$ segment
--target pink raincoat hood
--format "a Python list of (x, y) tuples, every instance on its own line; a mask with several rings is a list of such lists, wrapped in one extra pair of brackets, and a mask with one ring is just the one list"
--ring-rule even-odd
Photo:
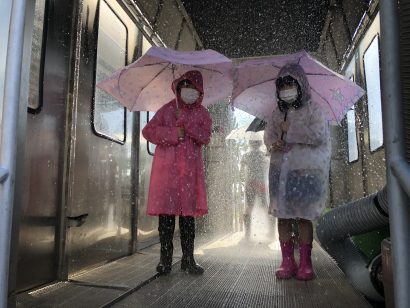
[[(193, 108), (197, 107), (202, 104), (204, 93), (203, 83), (203, 79), (202, 74), (198, 71), (189, 71), (185, 73), (181, 76), (181, 77), (173, 81), (172, 85), (171, 86), (172, 91), (175, 93), (178, 100), (178, 102), (183, 102), (180, 107), (185, 108)], [(193, 84), (197, 91), (199, 91), (201, 94), (195, 103), (190, 105), (184, 103), (180, 95), (176, 90), (178, 84), (184, 80), (188, 80)]]

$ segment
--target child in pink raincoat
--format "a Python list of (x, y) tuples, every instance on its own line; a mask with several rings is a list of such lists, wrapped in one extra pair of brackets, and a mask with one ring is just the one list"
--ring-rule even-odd
[(212, 121), (208, 112), (201, 104), (204, 96), (202, 74), (198, 71), (189, 71), (172, 83), (172, 89), (175, 94), (176, 98), (159, 109), (153, 118), (142, 131), (143, 136), (150, 142), (157, 145), (152, 166), (148, 198), (147, 214), (159, 216), (159, 232), (161, 247), (161, 255), (157, 270), (160, 274), (167, 274), (171, 271), (173, 248), (173, 237), (175, 225), (175, 216), (179, 216), (181, 243), (183, 254), (181, 265), (181, 269), (193, 274), (202, 274), (205, 270), (197, 264), (194, 259), (195, 217), (204, 215), (208, 212), (206, 197), (204, 169), (202, 155), (202, 146), (210, 142)]

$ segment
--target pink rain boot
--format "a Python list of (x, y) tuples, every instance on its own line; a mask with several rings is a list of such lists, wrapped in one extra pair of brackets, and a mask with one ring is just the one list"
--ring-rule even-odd
[(292, 240), (293, 239), (291, 239), (286, 242), (280, 242), (282, 255), (282, 261), (281, 266), (277, 269), (275, 273), (277, 278), (280, 279), (288, 279), (294, 276), (295, 275), (297, 266), (294, 257), (294, 244)]
[(311, 280), (314, 278), (314, 274), (312, 265), (311, 256), (312, 245), (311, 243), (307, 244), (300, 242), (299, 241), (300, 262), (299, 266), (297, 270), (296, 279), (306, 281)]

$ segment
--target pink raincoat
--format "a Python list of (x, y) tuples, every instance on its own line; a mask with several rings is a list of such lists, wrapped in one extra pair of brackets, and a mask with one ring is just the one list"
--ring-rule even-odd
[[(201, 105), (203, 97), (203, 82), (201, 73), (197, 71), (189, 71), (173, 82), (172, 89), (176, 94), (176, 87), (179, 82), (187, 79), (191, 81), (198, 91), (202, 93), (195, 103), (190, 105), (184, 103), (177, 93), (178, 105), (175, 99), (160, 108), (150, 122), (146, 125), (142, 131), (143, 136), (150, 142), (157, 145), (152, 166), (149, 190), (147, 211), (148, 215), (164, 215), (197, 216), (205, 215), (208, 211), (206, 195), (204, 169), (201, 148), (210, 142), (212, 121), (208, 111)], [(179, 140), (178, 135), (179, 126), (185, 129), (185, 140)], [(177, 107), (181, 110), (181, 115), (177, 120), (176, 116)]]

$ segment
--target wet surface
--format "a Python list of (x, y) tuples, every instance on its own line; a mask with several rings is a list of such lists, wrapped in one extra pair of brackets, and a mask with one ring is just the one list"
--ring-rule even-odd
[(316, 277), (313, 281), (303, 282), (292, 279), (279, 282), (274, 275), (275, 269), (279, 266), (281, 258), (276, 229), (275, 220), (266, 214), (266, 210), (256, 205), (252, 214), (251, 235), (249, 239), (244, 238), (244, 232), (235, 232), (216, 237), (212, 240), (204, 236), (198, 235), (195, 256), (196, 260), (206, 269), (203, 276), (192, 276), (180, 271), (181, 250), (178, 238), (174, 240), (174, 265), (171, 275), (156, 277), (155, 267), (159, 259), (159, 245), (154, 245), (136, 254), (72, 277), (70, 282), (62, 282), (40, 289), (20, 294), (17, 301), (17, 307), (193, 307), (338, 307), (365, 307), (369, 306), (363, 297), (351, 287), (344, 275), (331, 258), (314, 242), (313, 259)]
[(293, 279), (282, 281), (277, 280), (274, 273), (281, 261), (279, 244), (277, 240), (273, 219), (267, 217), (262, 209), (255, 207), (253, 215), (251, 238), (246, 240), (242, 232), (229, 234), (196, 250), (196, 259), (205, 269), (204, 276), (191, 276), (181, 271), (178, 264), (174, 265), (172, 273), (168, 276), (160, 277), (118, 303), (112, 307), (303, 307), (368, 307), (366, 300), (350, 286), (344, 275), (329, 256), (315, 242), (313, 252), (313, 261), (317, 278), (309, 282), (304, 282)]

